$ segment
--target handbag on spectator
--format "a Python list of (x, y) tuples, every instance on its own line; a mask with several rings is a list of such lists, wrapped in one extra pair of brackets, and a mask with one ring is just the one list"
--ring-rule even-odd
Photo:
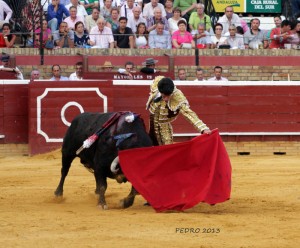
[(187, 49), (191, 49), (192, 48), (192, 44), (190, 43), (182, 43), (181, 46), (182, 44), (181, 48)]
[(47, 40), (46, 45), (45, 43), (45, 48), (48, 49), (53, 49), (54, 47), (54, 42), (51, 40)]

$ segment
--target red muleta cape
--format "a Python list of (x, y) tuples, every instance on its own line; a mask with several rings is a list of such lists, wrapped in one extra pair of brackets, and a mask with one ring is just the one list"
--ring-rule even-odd
[(172, 210), (182, 211), (192, 207), (201, 202), (205, 202), (209, 204), (214, 204), (224, 202), (230, 198), (231, 186), (231, 164), (227, 152), (217, 129), (213, 131), (211, 135), (201, 135), (189, 141), (175, 144), (119, 151), (120, 165), (125, 175), (135, 188), (151, 205), (157, 212)]

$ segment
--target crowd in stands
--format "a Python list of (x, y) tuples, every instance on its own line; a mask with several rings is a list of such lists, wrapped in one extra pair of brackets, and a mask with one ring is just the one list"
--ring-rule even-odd
[[(22, 11), (26, 19), (26, 27), (31, 36), (28, 40), (27, 47), (42, 47), (50, 49), (57, 48), (120, 48), (189, 49), (194, 48), (205, 49), (223, 48), (240, 49), (277, 48), (300, 48), (300, 21), (291, 22), (287, 20), (282, 20), (280, 16), (274, 16), (274, 28), (270, 30), (260, 30), (260, 19), (255, 17), (251, 20), (249, 25), (234, 12), (234, 7), (230, 6), (226, 7), (224, 15), (220, 17), (216, 25), (211, 22), (211, 17), (204, 12), (205, 6), (195, 0), (106, 0), (99, 1), (89, 0), (82, 1), (74, 0), (55, 0), (47, 1), (32, 0), (30, 4)], [(9, 22), (13, 12), (4, 1), (0, 0), (0, 47), (14, 47), (16, 36), (12, 31)]]

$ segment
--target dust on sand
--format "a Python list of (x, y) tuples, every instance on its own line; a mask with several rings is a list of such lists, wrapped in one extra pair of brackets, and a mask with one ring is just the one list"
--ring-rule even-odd
[(0, 157), (0, 247), (163, 247), (295, 247), (299, 246), (300, 200), (300, 157), (277, 156), (263, 157), (231, 157), (233, 172), (232, 196), (230, 200), (224, 203), (212, 206), (202, 203), (184, 212), (157, 213), (150, 207), (143, 206), (144, 200), (142, 196), (138, 196), (133, 206), (127, 209), (120, 209), (118, 202), (129, 193), (130, 183), (120, 185), (110, 179), (106, 196), (109, 210), (104, 211), (96, 207), (97, 199), (94, 193), (95, 185), (93, 175), (81, 166), (78, 159), (74, 161), (65, 183), (64, 194), (63, 198), (55, 198), (53, 193), (60, 179), (60, 152), (56, 151), (48, 154), (31, 157)]

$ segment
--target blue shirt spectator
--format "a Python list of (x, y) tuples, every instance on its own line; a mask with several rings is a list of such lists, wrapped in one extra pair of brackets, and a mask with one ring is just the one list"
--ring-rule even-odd
[(52, 33), (58, 29), (58, 27), (62, 21), (63, 19), (63, 15), (67, 16), (67, 17), (69, 16), (69, 12), (63, 4), (58, 3), (58, 1), (52, 1), (52, 4), (48, 6), (47, 16), (48, 26), (51, 30)]

